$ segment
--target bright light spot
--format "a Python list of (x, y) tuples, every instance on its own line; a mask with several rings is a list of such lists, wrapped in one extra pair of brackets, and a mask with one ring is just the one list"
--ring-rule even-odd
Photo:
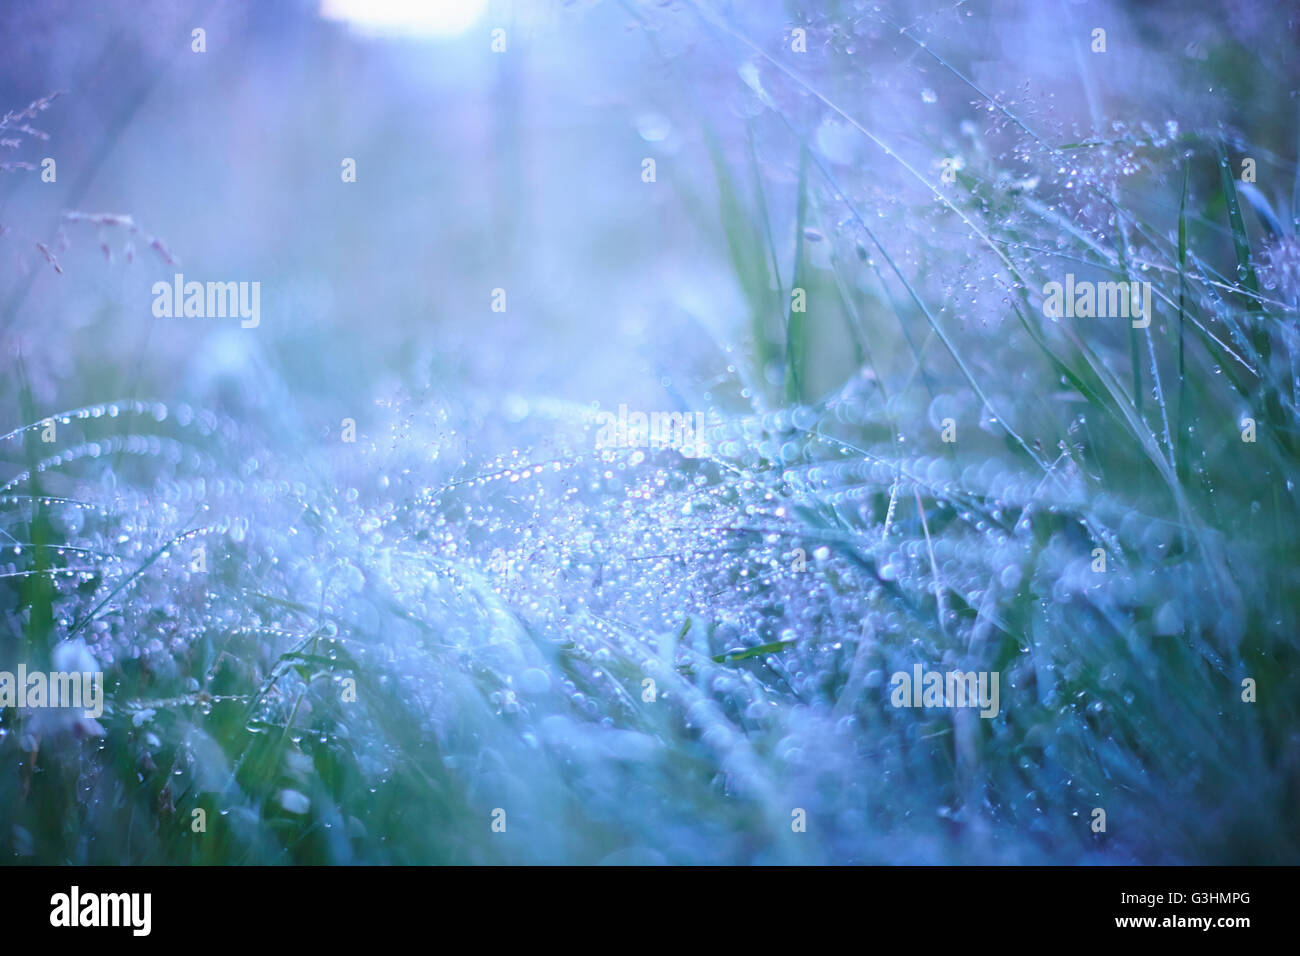
[(375, 35), (455, 36), (466, 31), (478, 20), (486, 5), (486, 0), (322, 0), (321, 15), (327, 19), (346, 21), (359, 31)]

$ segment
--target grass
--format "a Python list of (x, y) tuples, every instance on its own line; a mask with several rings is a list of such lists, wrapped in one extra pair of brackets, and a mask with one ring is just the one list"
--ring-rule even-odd
[[(110, 693), (99, 736), (53, 730), (10, 708), (0, 713), (0, 852), (8, 862), (106, 863), (919, 862), (1294, 863), (1300, 850), (1294, 732), (1297, 607), (1296, 289), (1287, 287), (1283, 213), (1231, 175), (1233, 146), (1213, 131), (1049, 130), (978, 86), (948, 57), (891, 28), (992, 119), (965, 138), (955, 183), (926, 165), (958, 147), (905, 120), (879, 129), (858, 97), (852, 57), (800, 65), (694, 4), (693, 28), (754, 68), (745, 81), (756, 104), (738, 136), (724, 115), (700, 115), (695, 166), (712, 174), (680, 185), (716, 216), (700, 216), (743, 309), (727, 387), (713, 387), (712, 455), (692, 461), (670, 451), (592, 450), (589, 413), (566, 406), (503, 419), (467, 398), (444, 413), (492, 450), (473, 454), (426, 412), (422, 394), (364, 424), (356, 446), (292, 423), (293, 412), (236, 415), (143, 397), (61, 411), (40, 404), (20, 368), (15, 430), (1, 439), (0, 662), (44, 660), (55, 643), (83, 640), (104, 666)], [(1039, 290), (1068, 271), (1100, 281), (1151, 281), (1157, 316), (1146, 330), (1122, 321), (1047, 319)], [(915, 665), (999, 673), (1000, 714), (889, 707), (889, 675)], [(799, 99), (853, 134), (854, 162), (828, 156)], [(58, 442), (41, 442), (40, 422), (58, 422)], [(806, 290), (807, 313), (792, 310), (792, 289)], [(1255, 419), (1255, 442), (1242, 441), (1242, 416)], [(808, 832), (791, 831), (794, 811), (807, 811)], [(1266, 174), (1300, 176), (1277, 160)]]

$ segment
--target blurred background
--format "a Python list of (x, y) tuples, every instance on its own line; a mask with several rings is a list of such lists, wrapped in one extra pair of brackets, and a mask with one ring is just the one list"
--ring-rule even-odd
[[(820, 93), (934, 180), (938, 156), (971, 151), (963, 121), (981, 133), (995, 123), (976, 93), (914, 41), (927, 42), (978, 89), (1002, 98), (1047, 138), (1102, 131), (1228, 126), (1265, 155), (1294, 153), (1294, 28), (1275, 4), (1235, 4), (1227, 17), (1177, 4), (980, 3), (864, 5), (488, 2), (318, 3), (70, 4), (7, 2), (1, 81), (8, 110), (60, 90), (58, 102), (35, 123), (50, 139), (25, 143), (11, 158), (58, 160), (57, 183), (20, 170), (0, 178), (7, 274), (6, 342), (27, 348), (37, 398), (70, 406), (134, 394), (185, 395), (237, 411), (275, 401), (278, 415), (363, 416), (374, 398), (402, 385), (477, 383), (582, 402), (663, 401), (657, 383), (674, 364), (726, 377), (726, 348), (758, 350), (728, 251), (714, 164), (721, 164), (741, 201), (755, 207), (758, 178), (779, 260), (793, 257), (800, 136), (884, 230), (934, 197), (819, 97)], [(100, 230), (61, 222), (64, 210), (131, 215), (145, 235), (160, 238), (192, 279), (261, 281), (263, 325), (247, 333), (219, 323), (153, 320), (151, 284), (176, 272), (125, 229)], [(825, 322), (810, 385), (825, 393), (854, 369), (835, 323)], [(913, 281), (926, 281), (926, 249), (911, 241), (894, 251)], [(1109, 30), (1105, 57), (1089, 52), (1093, 23)], [(807, 54), (789, 54), (795, 24), (808, 30)], [(59, 255), (63, 276), (43, 262), (36, 240)], [(827, 209), (820, 230), (843, 231), (838, 210)], [(492, 289), (507, 290), (507, 312), (490, 311)], [(642, 183), (642, 158), (657, 161), (657, 183)], [(356, 159), (356, 183), (341, 182), (342, 159)], [(192, 53), (192, 29), (206, 30), (206, 53)], [(504, 29), (507, 53), (493, 53), (491, 30)], [(126, 239), (135, 238), (137, 263), (123, 261)], [(962, 320), (1002, 321), (984, 309)], [(795, 84), (767, 55), (808, 81)], [(935, 232), (932, 246), (961, 241)], [(766, 333), (780, 339), (779, 312)]]
[[(0, 298), (0, 495), (6, 524), (1, 665), (81, 641), (109, 673), (111, 707), (91, 741), (36, 733), (13, 713), (0, 726), (5, 858), (50, 862), (1294, 862), (1300, 750), (1295, 734), (1296, 506), (1297, 88), (1297, 9), (1285, 2), (478, 0), (135, 3), (5, 0), (0, 18)], [(995, 721), (885, 711), (881, 681), (918, 660), (1002, 671), (1004, 714)], [(620, 407), (707, 414), (717, 455), (705, 461), (592, 449), (591, 416)], [(1040, 289), (1068, 272), (1156, 284), (1152, 329), (1045, 320)], [(260, 322), (154, 316), (154, 282), (260, 282)], [(517, 813), (519, 842), (492, 841), (489, 811)], [(791, 808), (807, 808), (820, 836), (801, 842), (789, 829)], [(1124, 824), (1109, 837), (1086, 827), (1097, 805)], [(1244, 676), (1268, 688), (1253, 711), (1239, 709)], [(1098, 545), (1114, 564), (1106, 585), (1088, 571)], [(664, 692), (657, 710), (638, 705), (647, 674)], [(362, 681), (360, 707), (341, 706), (338, 684)], [(1241, 415), (1261, 423), (1257, 447), (1239, 442)], [(47, 415), (62, 427), (55, 449), (36, 439)], [(211, 811), (209, 839), (188, 826), (194, 809)], [(185, 566), (203, 542), (211, 568)]]

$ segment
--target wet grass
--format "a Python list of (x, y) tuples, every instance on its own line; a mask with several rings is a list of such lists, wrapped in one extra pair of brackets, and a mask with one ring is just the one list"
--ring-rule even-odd
[[(1296, 699), (1297, 557), (1296, 294), (1281, 241), (1300, 208), (1278, 209), (1231, 173), (1239, 147), (1212, 131), (1118, 127), (1084, 138), (1039, 126), (907, 31), (892, 31), (972, 96), (994, 125), (966, 133), (951, 183), (935, 161), (957, 150), (901, 123), (878, 129), (853, 97), (851, 62), (794, 65), (701, 7), (696, 28), (728, 44), (756, 104), (741, 135), (701, 107), (696, 176), (679, 182), (743, 307), (730, 368), (712, 368), (710, 454), (694, 461), (667, 450), (593, 449), (589, 409), (538, 402), (510, 416), (469, 380), (436, 421), (424, 400), (442, 386), (432, 365), (422, 391), (383, 408), (355, 446), (311, 431), (278, 405), (249, 416), (137, 398), (64, 411), (40, 405), (16, 363), (14, 431), (0, 438), (0, 667), (82, 641), (106, 670), (109, 702), (97, 728), (0, 713), (0, 859), (60, 863), (947, 862), (1294, 863), (1300, 850)], [(1157, 314), (1148, 329), (1120, 320), (1046, 318), (1040, 290), (1069, 271), (1101, 281), (1151, 281)], [(1000, 713), (890, 707), (889, 677), (917, 665), (999, 673)], [(852, 134), (854, 160), (824, 148), (828, 130)], [(449, 419), (493, 451), (472, 454), (441, 424)], [(1300, 178), (1275, 156), (1267, 175)]]

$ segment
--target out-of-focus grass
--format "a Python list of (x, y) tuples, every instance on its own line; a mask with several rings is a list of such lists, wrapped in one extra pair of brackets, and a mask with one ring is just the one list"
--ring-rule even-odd
[[(732, 406), (709, 459), (594, 457), (580, 439), (515, 459), (453, 458), (458, 445), (404, 406), (358, 460), (279, 409), (230, 416), (133, 401), (58, 415), (60, 442), (39, 443), (35, 399), (21, 386), (20, 432), (4, 440), (5, 624), (3, 663), (43, 658), (49, 638), (86, 640), (107, 658), (109, 697), (101, 738), (86, 739), (8, 710), (0, 718), (0, 851), (8, 861), (122, 863), (869, 862), (1293, 862), (1299, 850), (1295, 695), (1297, 471), (1294, 293), (1260, 280), (1245, 211), (1217, 140), (1185, 132), (1158, 146), (1123, 131), (1107, 144), (1053, 146), (1001, 103), (987, 103), (1019, 130), (1014, 148), (973, 140), (955, 182), (904, 175), (917, 194), (888, 208), (850, 164), (825, 161), (800, 116), (769, 99), (785, 160), (710, 131), (702, 150), (716, 186), (714, 233), (746, 311), (747, 338), (733, 375), (749, 389), (750, 407)], [(1150, 328), (1044, 318), (1038, 289), (1066, 272), (1153, 282), (1158, 316)], [(1001, 715), (890, 709), (887, 675), (916, 663), (1001, 673)], [(538, 447), (537, 434), (500, 423), (483, 429), (504, 447)], [(1112, 167), (1150, 148), (1136, 185), (1119, 188)], [(440, 421), (471, 430), (482, 410), (467, 401)], [(885, 180), (903, 161), (892, 151), (870, 155)], [(1258, 441), (1241, 442), (1239, 415), (1255, 417)], [(810, 832), (791, 832), (792, 809), (808, 809)], [(937, 421), (957, 419), (958, 441), (942, 442)], [(1069, 189), (1054, 177), (1085, 152)], [(1094, 807), (1107, 809), (1108, 832), (1089, 830)], [(197, 545), (208, 546), (206, 571), (189, 567)], [(807, 292), (808, 313), (791, 310), (793, 288)], [(1256, 218), (1296, 222), (1300, 206)], [(507, 832), (491, 830), (494, 809), (507, 810)], [(1257, 682), (1258, 700), (1242, 702), (1244, 678)]]

